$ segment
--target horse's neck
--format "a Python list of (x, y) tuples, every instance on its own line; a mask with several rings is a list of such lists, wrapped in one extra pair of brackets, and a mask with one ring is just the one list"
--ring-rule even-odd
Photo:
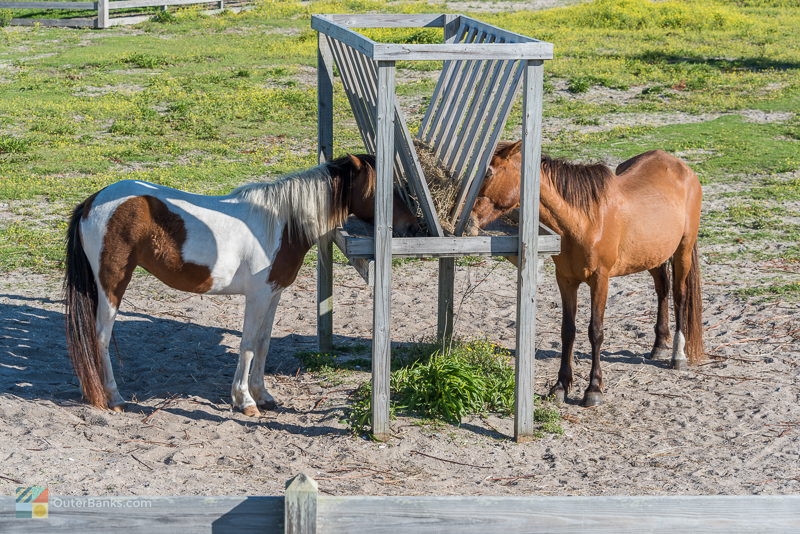
[(540, 221), (562, 236), (576, 237), (585, 234), (592, 222), (582, 210), (570, 204), (562, 198), (549, 178), (543, 174), (540, 184)]

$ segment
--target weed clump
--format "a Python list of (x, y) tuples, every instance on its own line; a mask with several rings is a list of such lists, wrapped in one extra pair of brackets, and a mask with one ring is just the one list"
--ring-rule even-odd
[[(407, 353), (402, 352), (392, 359), (399, 361), (391, 375), (390, 385), (392, 400), (390, 408), (392, 417), (398, 413), (415, 415), (456, 424), (467, 415), (491, 412), (509, 415), (513, 412), (514, 396), (514, 369), (509, 351), (485, 340), (474, 340), (469, 342), (457, 341), (446, 347), (435, 343), (422, 344)], [(371, 410), (371, 382), (364, 382), (352, 395), (352, 405), (345, 419), (355, 434), (368, 433)], [(561, 433), (560, 414), (553, 408), (541, 406), (535, 410), (535, 420), (542, 423), (541, 431), (551, 433)]]

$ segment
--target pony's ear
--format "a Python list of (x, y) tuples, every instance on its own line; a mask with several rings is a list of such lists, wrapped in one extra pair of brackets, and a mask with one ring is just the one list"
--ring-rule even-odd
[(351, 154), (348, 154), (348, 156), (356, 170), (360, 170), (362, 168), (363, 164), (362, 160), (355, 155)]
[(495, 156), (504, 159), (508, 159), (517, 153), (520, 152), (522, 144), (522, 140), (506, 145), (496, 152)]

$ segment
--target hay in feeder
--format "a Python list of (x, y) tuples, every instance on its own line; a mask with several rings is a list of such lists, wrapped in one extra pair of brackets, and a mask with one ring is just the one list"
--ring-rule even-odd
[[(432, 148), (422, 141), (415, 139), (414, 144), (435, 208), (441, 224), (446, 233), (451, 235), (455, 232), (452, 217), (453, 210), (459, 190), (460, 185), (454, 177), (452, 173), (439, 159)], [(413, 210), (419, 211), (418, 202), (414, 199), (416, 206), (408, 206)]]

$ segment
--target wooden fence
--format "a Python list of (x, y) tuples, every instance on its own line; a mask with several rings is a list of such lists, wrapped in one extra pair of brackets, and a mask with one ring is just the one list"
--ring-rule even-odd
[(89, 2), (51, 1), (0, 1), (0, 9), (21, 10), (83, 10), (97, 12), (94, 16), (63, 18), (11, 18), (10, 25), (36, 25), (66, 27), (84, 27), (101, 29), (113, 26), (135, 24), (151, 19), (152, 14), (136, 14), (111, 17), (111, 12), (116, 11), (150, 7), (158, 7), (165, 9), (169, 6), (196, 4), (210, 4), (216, 7), (204, 12), (209, 13), (215, 13), (227, 8), (236, 11), (244, 9), (240, 6), (232, 8), (226, 5), (226, 0), (99, 0)]
[(445, 533), (472, 534), (544, 532), (551, 533), (639, 533), (643, 532), (706, 533), (800, 532), (800, 496), (624, 496), (602, 497), (523, 496), (519, 497), (475, 496), (418, 496), (414, 497), (340, 496), (319, 495), (315, 481), (301, 474), (288, 482), (285, 497), (51, 497), (47, 519), (15, 519), (14, 497), (0, 497), (0, 532), (9, 534), (26, 533), (120, 532), (125, 534), (226, 533), (244, 534), (284, 532), (294, 534), (414, 534)]

